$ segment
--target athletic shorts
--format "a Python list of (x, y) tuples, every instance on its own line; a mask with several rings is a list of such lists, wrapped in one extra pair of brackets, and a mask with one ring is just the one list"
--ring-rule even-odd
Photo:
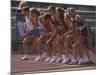
[(36, 37), (42, 36), (40, 35), (44, 32), (43, 29), (38, 29), (37, 27), (34, 31), (34, 36), (38, 36)]

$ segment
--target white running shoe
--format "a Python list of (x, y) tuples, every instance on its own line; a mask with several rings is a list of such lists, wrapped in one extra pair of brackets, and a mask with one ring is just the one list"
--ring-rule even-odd
[(47, 57), (48, 58), (43, 61), (47, 62), (50, 61), (51, 57)]
[(48, 62), (51, 63), (52, 63), (56, 61), (57, 59), (56, 55), (55, 57), (54, 55), (53, 58)]
[(83, 58), (84, 60), (84, 64), (88, 64), (92, 62), (91, 58), (90, 58), (85, 55)]
[(20, 59), (23, 60), (28, 60), (30, 59), (26, 56), (24, 56)]
[(58, 58), (55, 63), (59, 63), (62, 59), (63, 58), (59, 57)]
[(91, 61), (87, 58), (85, 58), (84, 61), (84, 63)]
[(68, 64), (70, 61), (70, 59), (68, 58), (66, 58), (60, 63), (64, 64)]
[(68, 64), (70, 60), (69, 57), (64, 56), (66, 55), (62, 55), (62, 60), (64, 60), (60, 63), (65, 64), (65, 63)]
[(40, 61), (41, 59), (41, 57), (40, 56), (36, 57), (37, 58), (33, 61)]
[(84, 63), (84, 59), (81, 58), (81, 60), (80, 58), (77, 64), (80, 65)]
[(72, 59), (70, 63), (68, 64), (76, 64), (77, 62), (77, 60), (76, 59)]

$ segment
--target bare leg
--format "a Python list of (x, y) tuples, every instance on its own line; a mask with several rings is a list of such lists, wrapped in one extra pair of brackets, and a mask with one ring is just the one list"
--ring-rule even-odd
[(30, 43), (30, 39), (32, 38), (29, 37), (25, 37), (23, 41), (23, 49), (24, 57), (21, 58), (22, 60), (27, 59), (28, 49), (28, 44)]

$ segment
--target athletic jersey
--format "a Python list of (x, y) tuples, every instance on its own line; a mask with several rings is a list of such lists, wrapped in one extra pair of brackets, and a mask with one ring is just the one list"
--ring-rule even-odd
[(84, 36), (87, 36), (88, 30), (87, 32), (87, 27), (83, 25), (85, 24), (81, 22), (79, 22), (76, 18), (73, 22), (76, 27), (80, 33)]
[[(55, 16), (52, 16), (52, 23), (57, 30), (59, 27), (61, 27), (61, 24), (56, 20)], [(67, 28), (63, 22), (63, 24), (64, 26), (62, 30), (64, 31), (62, 32), (66, 32), (67, 30)], [(61, 30), (60, 29), (60, 31), (61, 31)]]
[(34, 27), (31, 21), (31, 17), (26, 17), (26, 22), (27, 26), (26, 30), (27, 28), (27, 32), (34, 30)]
[(45, 28), (43, 24), (40, 20), (41, 18), (39, 16), (38, 24), (44, 31), (45, 29)]
[(50, 17), (52, 18), (52, 23), (54, 26), (55, 27), (59, 26), (60, 25), (56, 19), (55, 16)]
[(39, 19), (38, 19), (35, 25), (34, 29), (44, 30), (43, 24), (41, 23)]
[(50, 23), (45, 23), (44, 25), (46, 32), (52, 32), (52, 24)]

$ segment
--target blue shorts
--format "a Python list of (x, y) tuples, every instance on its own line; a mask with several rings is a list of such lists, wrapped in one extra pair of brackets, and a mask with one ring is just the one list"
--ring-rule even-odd
[(34, 36), (40, 37), (39, 36), (43, 33), (43, 29), (38, 29), (37, 27), (34, 31)]

